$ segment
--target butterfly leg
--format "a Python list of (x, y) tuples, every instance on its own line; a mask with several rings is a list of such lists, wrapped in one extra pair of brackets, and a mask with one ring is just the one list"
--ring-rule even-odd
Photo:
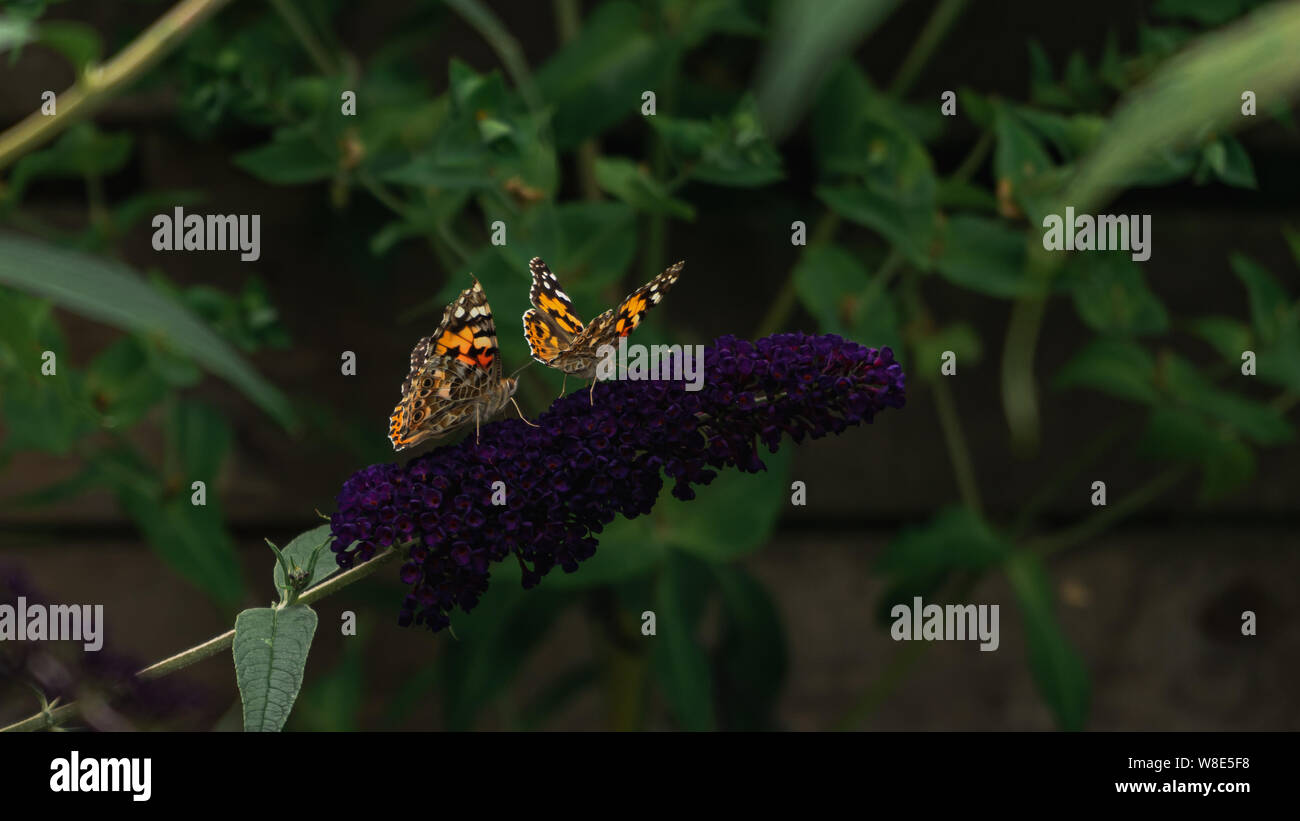
[(561, 398), (565, 395), (567, 386), (567, 372), (564, 372), (562, 382), (562, 388), (561, 393), (559, 398)]
[(480, 415), (478, 407), (476, 405), (475, 410), (476, 436), (476, 445), (480, 443)]
[(514, 406), (521, 420), (530, 426), (535, 427), (541, 427), (534, 423), (533, 423), (524, 416), (515, 399), (512, 396), (510, 400)]
[(594, 377), (592, 377), (589, 393), (589, 401), (590, 405), (594, 406), (594, 387), (598, 380)]

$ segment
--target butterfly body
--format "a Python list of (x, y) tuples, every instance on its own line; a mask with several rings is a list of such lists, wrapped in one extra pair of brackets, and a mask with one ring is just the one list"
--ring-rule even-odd
[(532, 357), (538, 362), (579, 378), (594, 379), (600, 358), (599, 350), (604, 346), (616, 344), (619, 338), (629, 335), (639, 324), (645, 313), (659, 301), (680, 275), (685, 262), (678, 262), (626, 297), (618, 306), (603, 313), (585, 325), (578, 316), (569, 298), (561, 289), (555, 276), (539, 257), (529, 262), (532, 281), (529, 300), (534, 307), (523, 314), (523, 324)]
[(390, 417), (389, 437), (395, 450), (402, 450), (427, 441), (435, 441), (470, 423), (478, 424), (501, 410), (511, 399), (517, 387), (517, 379), (503, 377), (493, 317), (481, 286), (476, 280), (472, 287), (464, 290), (446, 309), (438, 329), (431, 335), (420, 340), (412, 351), (408, 375), (402, 386), (401, 399)]

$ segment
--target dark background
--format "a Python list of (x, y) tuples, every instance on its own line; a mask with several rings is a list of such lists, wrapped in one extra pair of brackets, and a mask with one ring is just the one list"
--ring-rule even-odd
[[(1053, 563), (1063, 626), (1083, 654), (1093, 677), (1092, 729), (1297, 729), (1300, 636), (1295, 448), (1261, 452), (1258, 477), (1245, 491), (1212, 505), (1198, 501), (1195, 483), (1187, 480), (1119, 528)], [(342, 210), (332, 206), (324, 186), (269, 187), (231, 166), (230, 155), (265, 141), (257, 130), (199, 142), (177, 128), (167, 89), (150, 87), (112, 101), (95, 119), (103, 129), (130, 129), (138, 144), (129, 168), (106, 181), (109, 198), (150, 187), (205, 190), (201, 213), (261, 213), (263, 255), (256, 263), (235, 263), (231, 254), (157, 254), (144, 225), (130, 233), (124, 257), (137, 268), (161, 266), (174, 281), (238, 288), (250, 272), (261, 276), (294, 342), (289, 350), (260, 352), (253, 363), (274, 384), (373, 429), (372, 459), (383, 458), (385, 425), (414, 340), (429, 331), (432, 315), (401, 323), (396, 317), (440, 290), (448, 278), (423, 243), (407, 242), (377, 260), (366, 244), (389, 216), (359, 191)], [(907, 408), (883, 414), (873, 426), (796, 448), (793, 477), (807, 482), (809, 503), (784, 513), (770, 545), (746, 559), (746, 566), (771, 587), (785, 621), (792, 662), (777, 717), (787, 729), (823, 729), (860, 700), (898, 648), (873, 619), (882, 583), (871, 573), (873, 559), (899, 528), (958, 498), (927, 385), (910, 379)], [(57, 506), (0, 513), (1, 559), (21, 565), (56, 600), (104, 602), (115, 646), (152, 661), (224, 630), (229, 622), (149, 554), (106, 492)], [(1154, 215), (1153, 253), (1143, 272), (1174, 315), (1247, 314), (1246, 294), (1227, 270), (1228, 253), (1241, 249), (1297, 286), (1279, 226), (1299, 224), (1300, 147), (1293, 132), (1265, 118), (1241, 135), (1261, 180), (1258, 192), (1185, 184), (1129, 192), (1105, 210)], [(667, 256), (689, 261), (684, 277), (653, 317), (703, 343), (724, 332), (751, 336), (798, 254), (788, 241), (788, 222), (817, 214), (806, 128), (782, 144), (788, 179), (753, 193), (691, 185), (680, 194), (700, 210), (695, 223), (671, 222)], [(998, 390), (998, 359), (1010, 304), (926, 282), (932, 311), (972, 323), (986, 351), (952, 380), (990, 518), (1012, 518), (1046, 473), (1103, 425), (1138, 414), (1132, 407), (1094, 394), (1042, 391), (1042, 448), (1030, 458), (1013, 456)], [(329, 511), (340, 483), (366, 460), (341, 442), (289, 438), (245, 399), (210, 377), (195, 391), (227, 413), (237, 437), (219, 491), (251, 579), (270, 567), (262, 538), (287, 539), (312, 523), (314, 507)], [(1058, 62), (1074, 48), (1096, 56), (1109, 30), (1128, 43), (1148, 3), (975, 3), (923, 72), (910, 97), (929, 100), (958, 85), (1022, 100), (1027, 92), (1025, 40), (1034, 36)], [(1018, 618), (1003, 606), (1001, 651), (989, 654), (957, 641), (933, 647), (870, 716), (872, 729), (1050, 729), (1053, 722), (1027, 674)], [(359, 727), (378, 726), (386, 701), (447, 639), (389, 627), (391, 589), (376, 582), (370, 593), (350, 591), (320, 603), (321, 626), (306, 680), (340, 662), (343, 641), (331, 627), (345, 608), (359, 611), (367, 635)], [(55, 55), (34, 47), (0, 73), (0, 126), (16, 122), (35, 108), (41, 90), (66, 88), (72, 74)], [(587, 651), (588, 613), (570, 609), (513, 683), (506, 701), (527, 699), (549, 675)], [(889, 78), (926, 18), (929, 3), (904, 4), (855, 54), (874, 78)], [(1140, 458), (1123, 452), (1101, 463), (1048, 513), (1047, 522), (1065, 522), (1087, 512), (1091, 481), (1104, 479), (1114, 500), (1151, 471)], [(497, 63), (480, 38), (450, 13), (439, 36), (427, 44), (425, 68), (440, 91), (453, 55), (484, 71)], [(493, 2), (535, 66), (556, 49), (555, 22), (548, 3)], [(401, 13), (401, 2), (347, 6), (337, 32), (362, 57), (376, 49)], [(1039, 374), (1051, 373), (1086, 335), (1067, 300), (1051, 302), (1037, 359)], [(137, 31), (157, 15), (157, 5), (71, 3), (54, 11), (110, 33)], [(0, 499), (75, 473), (77, 461), (27, 453), (0, 472)], [(79, 186), (51, 183), (34, 192), (26, 206), (52, 222), (76, 223), (85, 209)], [(83, 362), (118, 335), (111, 329), (62, 311), (73, 362)], [(742, 84), (753, 69), (752, 53), (727, 44), (689, 57), (691, 70), (729, 72)], [(554, 728), (604, 727), (601, 693), (592, 690), (555, 717)], [(237, 697), (225, 656), (186, 672), (225, 705)], [(957, 165), (976, 135), (957, 125), (932, 149), (938, 171)], [(632, 117), (601, 144), (605, 153), (641, 154), (643, 127)], [(493, 298), (502, 327), (512, 328), (523, 294)], [(1009, 602), (1004, 582), (985, 581), (968, 600)], [(406, 727), (439, 726), (433, 699)], [(1240, 611), (1258, 613), (1259, 636), (1239, 635)], [(342, 350), (358, 353), (357, 377), (338, 374)], [(5, 704), (0, 719), (22, 717), (31, 705)], [(815, 330), (810, 317), (797, 311), (789, 328)], [(494, 709), (481, 726), (498, 726)]]

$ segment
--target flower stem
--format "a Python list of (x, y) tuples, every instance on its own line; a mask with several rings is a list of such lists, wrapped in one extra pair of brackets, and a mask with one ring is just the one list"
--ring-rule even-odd
[(37, 110), (0, 135), (0, 169), (7, 167), (20, 157), (47, 142), (72, 124), (86, 117), (159, 61), (230, 0), (182, 0), (151, 25), (125, 48), (108, 61), (86, 69), (72, 86), (56, 98), (56, 114), (48, 116)]
[(963, 504), (979, 516), (983, 516), (982, 501), (970, 451), (961, 423), (949, 383), (945, 377), (941, 376), (933, 382), (936, 408)]
[[(797, 302), (797, 291), (793, 268), (760, 324), (755, 336), (761, 337), (767, 336), (780, 330), (788, 320)], [(841, 225), (840, 216), (829, 210), (823, 214), (814, 227), (812, 235), (809, 239), (809, 248), (831, 241)]]
[(543, 104), (528, 67), (520, 44), (491, 9), (477, 0), (445, 0), (446, 5), (450, 7), (487, 42), (503, 65), (531, 111), (536, 114), (542, 110)]
[[(222, 652), (232, 645), (236, 632), (232, 629), (184, 651), (147, 667), (136, 673), (136, 678), (145, 681), (157, 679)], [(302, 593), (297, 600), (297, 604), (310, 604), (372, 574), (404, 551), (399, 548), (389, 548), (367, 561), (329, 579)], [(35, 731), (58, 725), (62, 721), (71, 717), (79, 708), (79, 702), (71, 702), (51, 710), (45, 710), (29, 718), (1, 728), (0, 732)]]
[(1050, 536), (1025, 542), (1024, 550), (1036, 552), (1043, 558), (1089, 541), (1118, 522), (1154, 501), (1183, 479), (1192, 469), (1187, 465), (1180, 465), (1171, 468), (1150, 480), (1115, 504), (1106, 506), (1092, 516), (1077, 524)]
[(968, 0), (940, 0), (932, 12), (924, 28), (911, 47), (896, 75), (889, 92), (892, 97), (900, 97), (906, 94), (934, 51), (942, 41), (967, 5)]
[(1132, 428), (1131, 422), (1126, 419), (1115, 423), (1096, 436), (1072, 459), (1062, 467), (1056, 475), (1041, 485), (1039, 489), (1022, 508), (1009, 530), (1010, 538), (1019, 539), (1030, 529), (1034, 521), (1050, 503), (1064, 491), (1071, 481), (1107, 454)]
[[(583, 140), (576, 148), (576, 165), (579, 181), (579, 187), (585, 200), (599, 202), (603, 197), (595, 177), (595, 166), (600, 154), (600, 142), (594, 137)], [(554, 8), (557, 24), (558, 39), (561, 44), (568, 44), (577, 37), (581, 30), (581, 10), (579, 0), (554, 0)]]
[(1039, 438), (1039, 416), (1033, 368), (1037, 345), (1046, 306), (1046, 296), (1027, 296), (1017, 301), (1008, 324), (1001, 365), (1001, 390), (1005, 416), (1011, 433), (1014, 448), (1022, 454), (1031, 454), (1037, 449)]
[(338, 67), (333, 58), (317, 36), (306, 19), (290, 0), (271, 0), (271, 4), (293, 33), (321, 72), (327, 75), (337, 74)]

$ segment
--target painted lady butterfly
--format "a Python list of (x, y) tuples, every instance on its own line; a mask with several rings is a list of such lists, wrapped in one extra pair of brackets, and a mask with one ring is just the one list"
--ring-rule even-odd
[(440, 326), (432, 335), (421, 339), (412, 350), (409, 373), (401, 388), (401, 399), (390, 418), (389, 437), (396, 451), (441, 438), (473, 421), (477, 432), (480, 421), (489, 418), (511, 401), (518, 383), (514, 377), (503, 378), (493, 317), (482, 286), (475, 279), (474, 286), (463, 291), (445, 310)]
[(597, 350), (605, 344), (613, 345), (619, 337), (626, 337), (636, 328), (647, 311), (656, 304), (676, 281), (685, 263), (679, 261), (625, 298), (616, 308), (607, 311), (585, 326), (576, 313), (568, 296), (561, 290), (557, 278), (539, 257), (529, 261), (532, 280), (529, 297), (533, 308), (523, 314), (523, 324), (532, 357), (538, 362), (579, 378), (594, 379), (598, 360)]

